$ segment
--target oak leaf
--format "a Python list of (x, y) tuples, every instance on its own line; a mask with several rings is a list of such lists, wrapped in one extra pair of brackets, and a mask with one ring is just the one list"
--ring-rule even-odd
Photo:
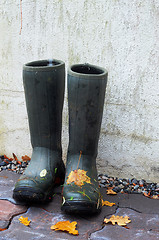
[(102, 206), (110, 206), (117, 205), (114, 203), (112, 203), (108, 201), (104, 201), (102, 198)]
[(108, 195), (116, 195), (117, 193), (111, 189), (108, 189), (107, 192)]
[(28, 220), (28, 217), (24, 218), (22, 215), (19, 219), (20, 222), (26, 226), (29, 226), (31, 221)]
[(131, 221), (128, 216), (122, 217), (124, 216), (118, 216), (112, 215), (109, 219), (105, 218), (104, 221), (104, 223), (108, 223), (111, 222), (114, 226), (116, 223), (120, 226), (125, 226), (129, 223), (131, 222)]
[(70, 233), (71, 234), (75, 235), (79, 235), (78, 230), (75, 229), (77, 224), (77, 222), (75, 221), (71, 222), (67, 221), (61, 221), (59, 222), (58, 222), (54, 225), (51, 226), (51, 229), (57, 231), (57, 230), (66, 231)]
[(67, 184), (70, 184), (74, 182), (74, 184), (78, 185), (79, 186), (85, 185), (84, 184), (84, 182), (87, 183), (91, 184), (90, 177), (89, 177), (85, 174), (87, 174), (87, 171), (79, 169), (77, 170), (71, 171), (67, 179)]

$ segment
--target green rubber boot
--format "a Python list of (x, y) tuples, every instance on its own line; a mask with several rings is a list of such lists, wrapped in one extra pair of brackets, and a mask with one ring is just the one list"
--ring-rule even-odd
[(52, 199), (51, 198), (53, 193), (53, 187), (57, 184), (62, 184), (64, 180), (65, 168), (62, 158), (61, 136), (62, 118), (62, 113), (64, 97), (65, 81), (65, 66), (64, 62), (57, 60), (41, 60), (25, 64), (23, 68), (23, 80), (27, 110), (30, 130), (31, 142), (33, 149), (32, 157), (30, 163), (25, 171), (16, 184), (13, 193), (13, 198), (19, 201), (30, 202), (44, 202)]
[(95, 213), (100, 211), (102, 203), (101, 202), (101, 198), (97, 176), (96, 160), (100, 130), (101, 126), (106, 85), (107, 81), (107, 71), (104, 69), (93, 65), (85, 64), (78, 64), (70, 67), (68, 71), (68, 95), (69, 117), (69, 143), (67, 159), (65, 181), (62, 196), (63, 200), (61, 209), (67, 212), (74, 213)]

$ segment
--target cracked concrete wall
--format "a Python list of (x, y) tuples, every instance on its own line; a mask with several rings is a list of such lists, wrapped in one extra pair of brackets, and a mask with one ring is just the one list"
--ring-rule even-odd
[[(9, 155), (13, 152), (19, 157), (25, 154), (31, 155), (31, 149), (22, 81), (22, 64), (33, 60), (54, 58), (64, 60), (67, 68), (69, 64), (89, 62), (107, 68), (109, 74), (99, 146), (99, 151), (97, 160), (99, 172), (106, 173), (113, 176), (124, 177), (133, 177), (149, 179), (153, 181), (159, 181), (159, 84), (158, 80), (159, 70), (159, 0), (134, 0), (130, 1), (124, 0), (52, 0), (22, 0), (22, 31), (19, 35), (21, 22), (20, 1), (12, 0), (1, 0), (0, 7), (0, 153)], [(66, 157), (68, 138), (68, 126), (67, 97), (66, 95), (63, 118), (63, 144), (64, 160)]]

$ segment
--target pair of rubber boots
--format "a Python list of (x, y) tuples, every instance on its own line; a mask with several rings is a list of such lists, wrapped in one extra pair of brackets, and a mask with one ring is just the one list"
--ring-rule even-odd
[(97, 177), (96, 160), (99, 136), (100, 132), (107, 79), (107, 70), (93, 65), (83, 64), (72, 65), (68, 70), (68, 78), (67, 82), (68, 94), (69, 124), (69, 142), (66, 166), (65, 172), (65, 166), (62, 160), (61, 134), (62, 124), (62, 112), (64, 99), (65, 81), (65, 66), (64, 62), (57, 60), (49, 61), (45, 60), (26, 63), (23, 68), (23, 80), (30, 132), (31, 142), (33, 149), (32, 157), (28, 166), (17, 182), (13, 192), (13, 196), (16, 200), (33, 203), (34, 202), (45, 202), (51, 200), (53, 195), (53, 188), (57, 185), (63, 184), (62, 197), (62, 210), (69, 212), (84, 212), (94, 213), (100, 211), (101, 205), (101, 197)]

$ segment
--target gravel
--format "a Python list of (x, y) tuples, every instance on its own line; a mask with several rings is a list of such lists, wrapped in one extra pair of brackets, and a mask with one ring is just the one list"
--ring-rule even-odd
[(125, 179), (114, 177), (109, 177), (108, 175), (104, 174), (99, 174), (98, 177), (98, 179), (100, 187), (103, 187), (107, 189), (112, 189), (114, 192), (119, 193), (126, 193), (130, 194), (134, 193), (137, 194), (141, 194), (141, 193), (148, 197), (155, 199), (159, 199), (159, 183), (153, 183), (149, 181), (143, 180), (145, 179), (138, 180), (134, 178), (132, 179)]
[(10, 158), (10, 159), (6, 157), (3, 155), (1, 156), (0, 157), (0, 172), (4, 170), (12, 171), (18, 173), (18, 174), (22, 174), (27, 166), (29, 162), (29, 160), (27, 161), (23, 161), (21, 162), (17, 160)]

